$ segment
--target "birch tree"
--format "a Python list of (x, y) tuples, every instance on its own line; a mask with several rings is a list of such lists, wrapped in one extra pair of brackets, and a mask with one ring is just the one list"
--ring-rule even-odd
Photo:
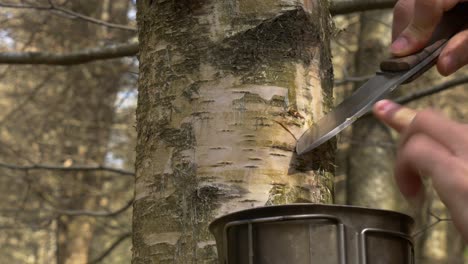
[(296, 137), (332, 107), (332, 72), (329, 45), (330, 24), (326, 1), (297, 1), (283, 0), (185, 1), (138, 1), (138, 9), (140, 77), (137, 115), (136, 184), (133, 223), (133, 263), (212, 263), (216, 260), (214, 240), (206, 229), (212, 219), (230, 212), (258, 206), (300, 202), (332, 203), (333, 180), (334, 142), (329, 142), (305, 157), (297, 157), (294, 152)]

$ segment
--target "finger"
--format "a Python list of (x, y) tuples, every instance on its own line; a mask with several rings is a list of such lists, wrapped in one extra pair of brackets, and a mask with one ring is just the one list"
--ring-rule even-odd
[[(457, 158), (452, 155), (450, 158), (445, 157), (445, 159), (437, 162), (444, 163), (441, 165), (446, 166), (444, 169), (444, 173), (436, 175), (432, 175), (433, 185), (436, 190), (440, 195), (444, 202), (453, 206), (455, 205), (459, 205), (458, 201), (463, 201), (462, 205), (459, 209), (461, 210), (466, 208), (466, 201), (468, 201), (468, 166), (465, 160)], [(445, 195), (441, 193), (449, 194), (451, 195)]]
[(411, 200), (415, 197), (419, 196), (422, 190), (422, 185), (421, 176), (430, 177), (433, 182), (433, 185), (443, 202), (453, 211), (458, 211), (466, 209), (466, 201), (468, 201), (468, 167), (464, 161), (456, 157), (444, 146), (426, 135), (422, 134), (415, 134), (401, 148), (398, 154), (395, 171), (395, 176), (396, 182), (400, 190), (405, 197)]
[(413, 16), (414, 4), (414, 0), (399, 0), (395, 5), (393, 13), (392, 37), (392, 41), (394, 41), (409, 24)]
[(389, 100), (381, 100), (374, 105), (374, 113), (378, 119), (393, 128), (399, 132), (401, 132), (407, 128), (410, 124), (415, 116), (417, 112), (409, 108), (403, 107)]
[(427, 135), (421, 134), (415, 134), (401, 147), (398, 153), (395, 171), (395, 178), (397, 185), (404, 196), (411, 202), (421, 204), (421, 197), (424, 197), (423, 185), (421, 178), (423, 176), (431, 178), (433, 185), (441, 200), (447, 207), (452, 214), (454, 223), (459, 230), (468, 238), (468, 225), (466, 225), (468, 218), (468, 211), (465, 209), (468, 201), (468, 166), (465, 160), (455, 156), (444, 146)]
[(458, 156), (462, 157), (468, 155), (468, 134), (464, 126), (444, 117), (440, 114), (430, 110), (425, 110), (418, 113), (411, 109), (399, 105), (389, 100), (383, 100), (376, 103), (374, 107), (374, 112), (376, 117), (399, 132), (403, 133), (402, 140), (402, 144), (414, 134), (421, 133), (426, 134), (449, 149)]
[(391, 49), (392, 53), (397, 56), (405, 56), (415, 52), (423, 48), (430, 38), (436, 26), (439, 22), (444, 12), (454, 7), (460, 0), (415, 0), (414, 5), (414, 15), (409, 25), (398, 37), (392, 44)]
[(452, 194), (447, 197), (444, 195), (441, 196), (442, 201), (444, 202), (452, 213), (453, 221), (455, 225), (465, 238), (465, 242), (468, 242), (468, 225), (465, 223), (468, 223), (468, 210), (466, 210), (468, 202), (468, 165), (466, 164), (466, 160), (458, 159), (456, 166), (453, 170), (451, 167), (447, 176), (450, 183), (446, 184), (439, 182), (445, 179), (443, 177), (439, 177), (439, 179), (434, 179), (434, 186), (439, 194), (445, 191), (438, 187), (443, 187), (448, 191), (446, 192)]
[(468, 63), (468, 28), (451, 38), (447, 45), (442, 52), (440, 56), (437, 64), (437, 68), (440, 73), (445, 76), (449, 75), (453, 73)]
[(400, 151), (398, 152), (395, 170), (395, 180), (401, 192), (407, 199), (412, 200), (416, 197), (420, 196), (422, 191), (422, 183), (421, 176), (427, 176), (433, 178), (438, 176), (436, 175), (447, 175), (447, 161), (451, 154), (445, 147), (425, 134), (415, 134), (406, 141), (405, 144), (400, 147)]
[(425, 110), (418, 112), (409, 125), (405, 129), (401, 140), (402, 144), (411, 137), (416, 134), (425, 134), (441, 144), (448, 149), (455, 155), (460, 157), (464, 156), (468, 148), (468, 136), (466, 130), (463, 129), (463, 126), (443, 116), (439, 113), (429, 110)]

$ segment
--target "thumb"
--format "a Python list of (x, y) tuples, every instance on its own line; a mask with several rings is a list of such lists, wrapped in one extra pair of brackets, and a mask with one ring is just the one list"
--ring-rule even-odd
[(406, 129), (409, 126), (416, 115), (416, 111), (412, 109), (404, 107), (389, 100), (381, 100), (374, 105), (373, 111), (375, 115), (379, 120), (388, 125), (396, 130), (400, 133)]
[(413, 53), (423, 48), (429, 40), (436, 26), (440, 21), (444, 11), (451, 9), (459, 0), (415, 0), (414, 7), (413, 16), (409, 24), (391, 45), (391, 52), (397, 56), (405, 56)]

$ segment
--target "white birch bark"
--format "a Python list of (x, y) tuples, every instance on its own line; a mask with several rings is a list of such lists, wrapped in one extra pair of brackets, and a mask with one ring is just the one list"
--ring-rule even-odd
[(138, 143), (137, 147), (136, 182), (133, 228), (133, 263), (212, 263), (216, 261), (214, 238), (208, 232), (208, 224), (214, 218), (230, 212), (263, 205), (302, 202), (332, 202), (334, 146), (332, 141), (306, 157), (296, 158), (294, 151), (296, 138), (331, 106), (332, 73), (328, 43), (329, 25), (325, 1), (308, 2), (277, 0), (184, 1), (138, 1), (138, 12), (140, 55), (139, 103), (137, 113)]

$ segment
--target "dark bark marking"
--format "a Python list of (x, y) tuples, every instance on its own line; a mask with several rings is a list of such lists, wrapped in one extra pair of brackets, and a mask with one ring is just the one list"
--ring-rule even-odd
[(172, 147), (176, 147), (179, 151), (192, 148), (195, 144), (196, 140), (192, 125), (193, 124), (187, 123), (182, 124), (180, 129), (170, 128), (166, 128), (162, 130), (158, 137), (161, 141), (162, 140), (167, 143), (168, 146)]
[(224, 130), (221, 130), (218, 132), (231, 133), (235, 131), (231, 129), (222, 129)]
[(276, 153), (271, 153), (268, 155), (274, 156), (283, 157), (287, 157), (287, 155)]
[(275, 149), (279, 149), (284, 151), (293, 152), (295, 151), (295, 146), (294, 146), (287, 144), (283, 144), (279, 145), (275, 144), (276, 145), (272, 145), (271, 148)]
[(219, 162), (210, 166), (211, 167), (225, 167), (233, 164), (233, 162), (227, 161), (223, 161)]
[(182, 96), (188, 100), (189, 101), (193, 101), (195, 98), (196, 100), (198, 95), (199, 97), (200, 82), (194, 82), (185, 89), (182, 92)]
[(301, 186), (291, 186), (287, 184), (281, 184), (275, 183), (277, 184), (272, 184), (272, 188), (270, 190), (269, 197), (265, 205), (273, 205), (293, 203), (310, 203), (312, 199), (312, 188), (308, 188)]
[(257, 67), (277, 61), (285, 62), (285, 58), (295, 61), (302, 61), (306, 64), (309, 64), (313, 56), (307, 47), (311, 47), (319, 39), (316, 28), (312, 20), (309, 16), (302, 8), (287, 11), (274, 18), (264, 21), (255, 27), (225, 40), (213, 51), (214, 63), (217, 63), (220, 68), (226, 70), (230, 70), (234, 72), (248, 72)]
[(224, 147), (211, 147), (208, 149), (213, 150), (224, 150), (228, 148)]
[(260, 202), (257, 200), (248, 199), (240, 201), (242, 203), (251, 203)]
[(237, 183), (243, 183), (246, 181), (242, 180), (228, 180), (228, 182)]
[(329, 172), (334, 172), (335, 167), (329, 160), (333, 160), (336, 147), (336, 139), (332, 139), (323, 144), (312, 151), (303, 155), (299, 155), (294, 151), (293, 157), (291, 161), (289, 173), (292, 174), (296, 172), (302, 172), (314, 170), (315, 171), (323, 170)]

